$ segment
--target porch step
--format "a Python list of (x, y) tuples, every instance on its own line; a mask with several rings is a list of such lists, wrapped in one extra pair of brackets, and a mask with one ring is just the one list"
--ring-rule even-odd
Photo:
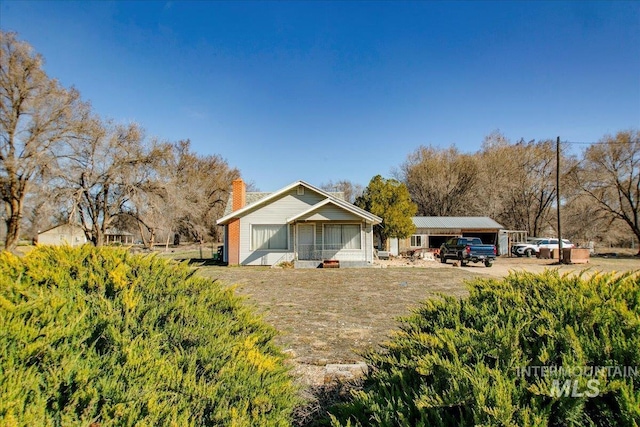
[(321, 268), (322, 266), (322, 261), (314, 260), (295, 260), (294, 263), (294, 268)]
[[(323, 261), (317, 260), (294, 260), (294, 268), (300, 269), (309, 268), (323, 268)], [(340, 261), (340, 268), (368, 268), (375, 267), (375, 265), (364, 261)]]

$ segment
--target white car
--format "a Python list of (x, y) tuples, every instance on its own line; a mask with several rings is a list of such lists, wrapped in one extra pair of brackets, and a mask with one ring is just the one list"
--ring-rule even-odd
[[(511, 249), (511, 253), (516, 256), (523, 256), (530, 257), (538, 254), (541, 248), (547, 248), (553, 250), (559, 248), (558, 239), (552, 238), (544, 238), (542, 239), (530, 239), (528, 243), (522, 243), (514, 244)], [(562, 239), (563, 244), (563, 248), (573, 248), (574, 246), (568, 239)]]

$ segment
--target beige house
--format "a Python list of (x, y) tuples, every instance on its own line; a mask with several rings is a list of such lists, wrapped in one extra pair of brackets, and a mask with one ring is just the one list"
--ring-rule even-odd
[(38, 233), (37, 239), (37, 243), (43, 245), (59, 245), (80, 246), (88, 242), (82, 228), (76, 225), (66, 224), (62, 224)]

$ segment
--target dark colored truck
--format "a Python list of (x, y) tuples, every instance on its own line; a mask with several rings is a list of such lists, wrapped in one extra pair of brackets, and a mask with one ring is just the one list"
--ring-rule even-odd
[(495, 245), (487, 244), (483, 244), (480, 238), (468, 237), (456, 237), (449, 240), (441, 245), (439, 255), (442, 263), (446, 263), (447, 259), (459, 260), (461, 266), (465, 266), (469, 262), (483, 262), (486, 267), (491, 267), (496, 257), (497, 251)]

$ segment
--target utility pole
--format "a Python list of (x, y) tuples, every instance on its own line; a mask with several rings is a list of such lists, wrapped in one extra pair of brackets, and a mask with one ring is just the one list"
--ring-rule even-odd
[(561, 227), (561, 214), (560, 181), (560, 138), (558, 135), (556, 146), (556, 189), (557, 211), (557, 226), (558, 236), (559, 258), (559, 262), (563, 262), (563, 247)]

